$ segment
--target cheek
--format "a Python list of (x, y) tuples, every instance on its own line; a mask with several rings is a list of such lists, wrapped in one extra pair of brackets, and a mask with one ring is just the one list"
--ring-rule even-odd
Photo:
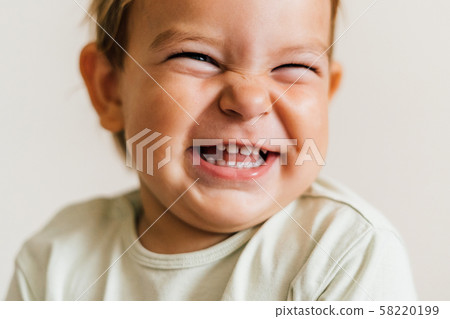
[[(283, 178), (293, 184), (292, 189), (302, 189), (302, 186), (306, 185), (314, 180), (321, 168), (322, 160), (325, 160), (328, 144), (328, 101), (322, 92), (311, 87), (307, 88), (291, 92), (280, 104), (278, 109), (278, 113), (287, 130), (289, 138), (297, 140), (297, 147), (289, 148), (287, 161), (288, 165), (282, 167), (282, 172)], [(302, 147), (306, 147), (313, 160), (307, 160), (298, 165), (299, 158), (303, 158)], [(317, 158), (313, 153), (311, 156), (311, 142), (318, 151)], [(306, 139), (311, 139), (308, 145), (304, 144)]]
[(157, 73), (154, 77), (158, 83), (157, 85), (151, 78), (147, 77), (142, 78), (138, 81), (131, 82), (124, 90), (127, 94), (124, 101), (125, 123), (127, 131), (134, 132), (147, 128), (157, 131), (163, 134), (176, 136), (182, 133), (185, 134), (192, 126), (197, 124), (194, 121), (206, 103), (200, 99), (201, 95), (196, 89), (196, 84), (186, 78), (172, 76), (168, 75), (164, 76), (158, 76)]
[(306, 89), (292, 92), (279, 109), (279, 115), (287, 130), (290, 138), (297, 139), (299, 146), (306, 139), (313, 139), (322, 150), (320, 151), (325, 151), (327, 145), (328, 129), (328, 101), (326, 98), (326, 94), (321, 94), (312, 90), (306, 92)]

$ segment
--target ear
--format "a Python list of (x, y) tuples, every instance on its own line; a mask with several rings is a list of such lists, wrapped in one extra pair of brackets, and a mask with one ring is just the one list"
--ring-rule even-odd
[(330, 67), (330, 73), (329, 94), (329, 99), (331, 100), (339, 88), (340, 86), (343, 72), (341, 64), (335, 61), (332, 61)]
[(124, 129), (124, 125), (122, 109), (122, 105), (119, 92), (119, 80), (118, 82), (119, 71), (114, 68), (103, 53), (98, 50), (95, 43), (90, 43), (84, 47), (80, 55), (80, 70), (89, 94), (92, 104), (98, 115), (102, 126), (106, 129), (112, 132), (119, 132)]

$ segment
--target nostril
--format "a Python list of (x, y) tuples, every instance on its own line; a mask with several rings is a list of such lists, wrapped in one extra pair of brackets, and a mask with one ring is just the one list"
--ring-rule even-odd
[(239, 112), (234, 110), (230, 110), (230, 114), (231, 113), (234, 115), (238, 116), (242, 116), (243, 115)]
[(241, 115), (240, 113), (232, 109), (225, 109), (222, 111), (228, 115), (236, 116), (240, 117)]

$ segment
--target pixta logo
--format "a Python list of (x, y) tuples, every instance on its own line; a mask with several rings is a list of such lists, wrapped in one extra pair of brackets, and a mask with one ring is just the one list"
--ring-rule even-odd
[[(161, 137), (162, 134), (158, 132), (153, 132), (149, 129), (145, 129), (143, 130), (126, 141), (126, 166), (133, 168), (134, 162), (136, 170), (144, 173), (144, 166), (146, 166), (146, 174), (153, 176), (154, 172), (154, 152), (173, 138), (166, 136)], [(165, 157), (157, 163), (157, 169), (160, 169), (168, 163), (171, 159), (171, 149), (169, 145), (165, 150)]]

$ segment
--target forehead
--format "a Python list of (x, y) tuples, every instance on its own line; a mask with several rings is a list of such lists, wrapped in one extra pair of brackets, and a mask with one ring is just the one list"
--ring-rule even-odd
[(250, 52), (254, 50), (260, 50), (262, 46), (267, 47), (307, 44), (326, 49), (330, 34), (330, 27), (331, 7), (330, 0), (195, 0), (135, 0), (132, 5), (130, 15), (129, 38), (149, 43), (162, 42), (169, 38), (176, 39), (183, 32), (185, 36), (196, 35), (211, 39), (216, 39), (216, 44), (231, 45), (243, 48)]

